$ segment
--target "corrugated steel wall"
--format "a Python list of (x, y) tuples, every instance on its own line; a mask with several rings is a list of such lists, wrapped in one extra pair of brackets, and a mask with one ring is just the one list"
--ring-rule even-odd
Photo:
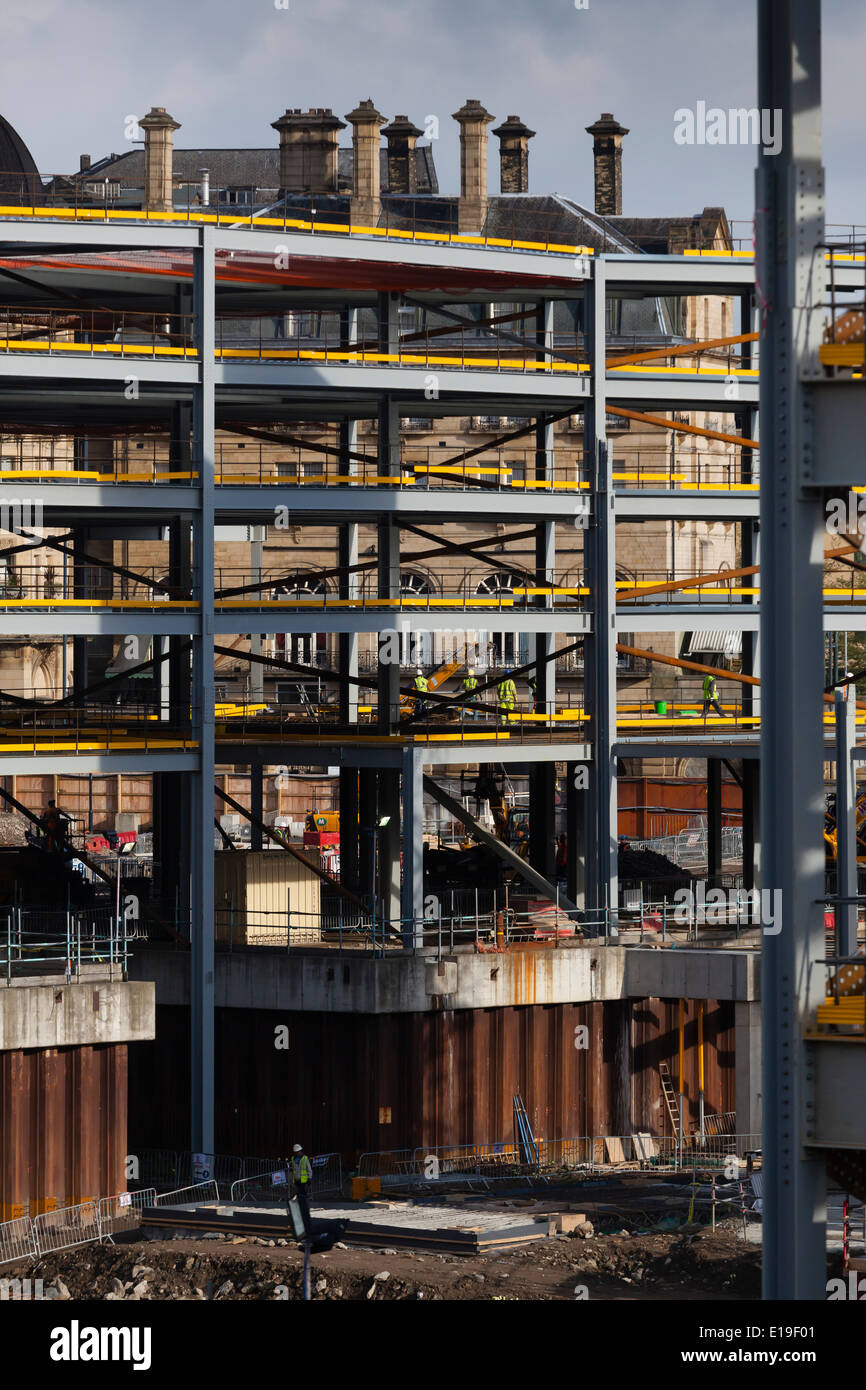
[(0, 1219), (4, 1220), (124, 1190), (127, 1117), (127, 1047), (125, 1043), (71, 1048), (0, 1051)]
[[(535, 1133), (541, 1137), (568, 1137), (596, 1133), (667, 1132), (658, 1077), (658, 1062), (667, 1060), (676, 1083), (678, 1044), (676, 1001), (621, 1001), (577, 1005), (531, 1006), (389, 1015), (291, 1013), (217, 1009), (217, 1150), (224, 1153), (269, 1155), (300, 1139), (313, 1151), (339, 1150), (349, 1158), (361, 1151), (493, 1140), (511, 1136), (513, 1093), (522, 1094)], [(181, 1008), (157, 1008), (157, 1042), (130, 1045), (130, 1125), (132, 1146), (188, 1147), (188, 1012)], [(710, 1114), (734, 1109), (734, 1007), (708, 1000), (705, 1006), (706, 1111)], [(687, 1006), (686, 1117), (697, 1120), (696, 1004)], [(275, 1028), (289, 1027), (289, 1051), (274, 1048)]]
[[(676, 833), (690, 824), (696, 816), (707, 814), (707, 783), (705, 779), (662, 777), (618, 777), (617, 782), (618, 812), (618, 831), (630, 838), (651, 838)], [(742, 792), (735, 780), (722, 780), (722, 823), (736, 825), (742, 822)]]

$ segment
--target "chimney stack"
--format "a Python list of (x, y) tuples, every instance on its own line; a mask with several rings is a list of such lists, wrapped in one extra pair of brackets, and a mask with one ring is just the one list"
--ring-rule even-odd
[(353, 130), (353, 193), (350, 206), (350, 222), (377, 225), (381, 211), (380, 146), (380, 132), (386, 118), (377, 110), (370, 98), (360, 102), (358, 107), (346, 115), (346, 121), (351, 123)]
[(315, 108), (304, 114), (299, 108), (287, 111), (271, 125), (280, 135), (280, 185), (282, 193), (295, 192), (330, 193), (338, 191), (338, 157), (337, 132), (345, 128), (344, 123), (334, 116), (331, 108)]
[(458, 218), (458, 229), (460, 235), (479, 235), (483, 227), (487, 211), (487, 126), (495, 119), (476, 99), (468, 99), (463, 107), (452, 116), (460, 125), (461, 167), (461, 183)]
[(145, 183), (143, 208), (148, 211), (164, 213), (173, 211), (173, 132), (181, 127), (162, 107), (154, 107), (139, 123), (145, 132)]
[(91, 156), (88, 154), (81, 154), (80, 157), (79, 170), (82, 172), (89, 170), (91, 166)]
[(509, 115), (506, 121), (491, 132), (500, 139), (500, 187), (503, 194), (528, 193), (528, 141), (536, 135), (515, 115)]
[(622, 139), (630, 131), (618, 123), (611, 113), (602, 113), (600, 119), (585, 130), (593, 136), (595, 212), (604, 216), (622, 215)]
[(384, 128), (383, 133), (387, 139), (388, 159), (388, 191), (392, 194), (411, 195), (417, 193), (417, 169), (415, 153), (416, 144), (423, 131), (417, 127), (404, 115), (397, 115), (392, 123)]

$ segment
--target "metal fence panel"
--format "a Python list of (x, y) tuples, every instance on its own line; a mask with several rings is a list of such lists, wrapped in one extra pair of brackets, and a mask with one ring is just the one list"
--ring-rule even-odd
[(98, 1204), (99, 1216), (100, 1240), (109, 1237), (119, 1232), (136, 1228), (140, 1225), (142, 1208), (155, 1204), (156, 1196), (156, 1189), (152, 1187), (146, 1189), (123, 1193), (100, 1199)]
[(357, 1167), (358, 1175), (362, 1177), (377, 1177), (384, 1178), (407, 1175), (412, 1173), (413, 1149), (402, 1149), (387, 1151), (374, 1151), (360, 1155)]
[(38, 1253), (43, 1255), (51, 1251), (57, 1251), (100, 1240), (98, 1201), (92, 1200), (77, 1205), (40, 1213), (32, 1222)]
[(342, 1172), (341, 1157), (339, 1153), (316, 1155), (311, 1158), (312, 1173), (311, 1186), (311, 1195), (315, 1196), (330, 1193), (342, 1194)]
[[(286, 1200), (291, 1190), (290, 1176), (284, 1167), (276, 1164), (271, 1168), (236, 1181), (232, 1184), (230, 1192), (230, 1201), (249, 1204), (267, 1203), (272, 1204), (281, 1200)], [(274, 1181), (274, 1174), (281, 1175), (281, 1180)]]
[(178, 1153), (176, 1165), (176, 1183), (194, 1185), (198, 1182), (214, 1180), (220, 1187), (226, 1188), (246, 1175), (245, 1160), (240, 1157), (216, 1154), (204, 1154)]
[(217, 1181), (210, 1180), (178, 1189), (172, 1192), (168, 1192), (157, 1195), (153, 1204), (157, 1206), (170, 1205), (181, 1205), (196, 1202), (218, 1201), (220, 1196)]
[(29, 1217), (20, 1217), (0, 1224), (0, 1264), (6, 1263), (28, 1258), (37, 1259), (38, 1253), (32, 1222)]

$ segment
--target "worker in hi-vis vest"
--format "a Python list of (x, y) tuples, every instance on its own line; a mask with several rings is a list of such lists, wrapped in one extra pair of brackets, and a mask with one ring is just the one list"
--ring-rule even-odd
[(724, 714), (718, 700), (718, 692), (714, 675), (706, 674), (703, 680), (703, 715), (707, 715), (711, 707), (720, 715)]
[[(428, 680), (424, 675), (421, 667), (417, 668), (415, 677), (413, 683), (413, 689), (420, 694), (426, 694), (428, 691)], [(420, 714), (426, 711), (428, 704), (426, 700), (415, 697), (415, 712)]]
[(464, 678), (462, 684), (462, 690), (467, 699), (467, 703), (464, 707), (465, 715), (473, 719), (478, 718), (478, 712), (474, 707), (474, 703), (477, 699), (478, 681), (475, 675), (474, 667), (469, 667), (467, 675)]
[(497, 690), (500, 715), (507, 720), (512, 717), (516, 701), (516, 687), (511, 675), (511, 668), (507, 668), (503, 679), (498, 683)]
[(309, 1194), (312, 1175), (312, 1165), (301, 1144), (295, 1144), (293, 1148), (292, 1169), (293, 1186), (307, 1230), (310, 1230), (310, 1217)]

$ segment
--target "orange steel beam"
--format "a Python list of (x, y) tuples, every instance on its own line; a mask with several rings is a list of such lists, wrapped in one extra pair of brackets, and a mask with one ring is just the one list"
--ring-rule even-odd
[(697, 342), (689, 344), (640, 352), (634, 355), (619, 357), (607, 357), (606, 368), (621, 366), (653, 359), (684, 355), (694, 355), (717, 348), (749, 342), (758, 341), (759, 333), (749, 333)]
[(660, 654), (651, 650), (637, 648), (629, 645), (616, 643), (616, 652), (642, 658), (657, 664), (662, 664), (693, 671), (697, 673), (713, 675), (736, 681), (745, 685), (761, 686), (760, 678), (688, 660), (684, 658), (676, 658)]
[(662, 417), (606, 404), (606, 413), (657, 426), (670, 431), (685, 433), (742, 446), (743, 448), (760, 449), (759, 441), (723, 432), (710, 430), (703, 427), (672, 421)]
[(715, 581), (748, 576), (759, 573), (759, 566), (751, 566), (741, 568), (721, 571), (700, 576), (694, 576), (680, 580), (667, 582), (617, 594), (617, 602), (624, 600), (631, 600), (658, 593), (672, 592), (691, 587), (699, 587)]
[[(687, 660), (683, 658), (676, 658), (660, 654), (652, 650), (638, 648), (617, 642), (616, 649), (618, 653), (635, 656), (657, 664), (662, 664), (696, 672), (721, 677), (744, 685), (761, 686), (761, 680), (757, 677)], [(833, 691), (825, 692), (823, 696), (825, 702), (830, 703), (834, 701)], [(866, 708), (866, 701), (857, 701), (857, 708)]]
[[(667, 582), (617, 594), (617, 603), (622, 599), (631, 600), (658, 593), (672, 592), (691, 587), (701, 587), (710, 582), (754, 575), (760, 573), (760, 566), (751, 566), (715, 572), (699, 576), (693, 576), (680, 580)], [(859, 549), (859, 545), (853, 544), (825, 554), (825, 561), (837, 559)]]

